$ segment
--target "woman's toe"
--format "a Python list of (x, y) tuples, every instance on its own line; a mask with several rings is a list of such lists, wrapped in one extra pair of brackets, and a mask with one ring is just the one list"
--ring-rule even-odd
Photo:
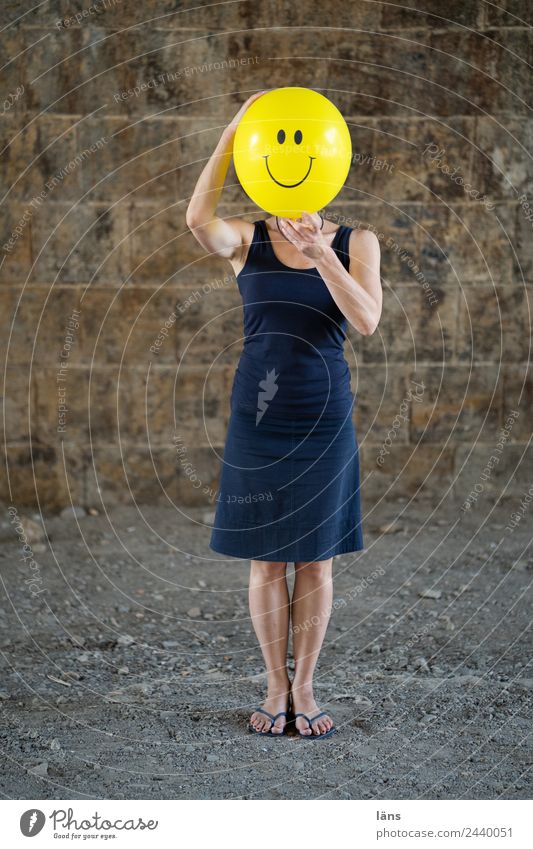
[(253, 728), (257, 731), (261, 731), (263, 726), (263, 721), (262, 717), (258, 714), (253, 714), (251, 720), (251, 724)]

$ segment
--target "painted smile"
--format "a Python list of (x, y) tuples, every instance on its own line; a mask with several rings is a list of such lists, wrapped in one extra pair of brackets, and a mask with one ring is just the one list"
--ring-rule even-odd
[(276, 184), (282, 187), (287, 188), (293, 188), (298, 186), (302, 184), (307, 178), (311, 170), (313, 161), (316, 157), (309, 156), (310, 161), (309, 166), (307, 172), (303, 178), (299, 181), (293, 184), (285, 184), (277, 180), (273, 175), (270, 170), (268, 162), (268, 155), (265, 155), (264, 157), (267, 170), (269, 175)]

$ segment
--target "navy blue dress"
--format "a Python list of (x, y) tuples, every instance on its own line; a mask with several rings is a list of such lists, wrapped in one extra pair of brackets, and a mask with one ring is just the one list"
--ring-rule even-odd
[[(352, 417), (355, 399), (350, 386), (350, 371), (343, 352), (346, 321), (316, 268), (300, 270), (288, 267), (276, 257), (264, 220), (254, 222), (254, 234), (245, 265), (237, 277), (244, 308), (244, 342), (231, 392), (231, 410), (210, 545), (213, 551), (241, 558), (289, 562), (325, 560), (337, 554), (364, 549), (361, 522), (358, 443)], [(341, 225), (335, 234), (332, 246), (345, 268), (349, 269), (348, 240), (352, 229)]]

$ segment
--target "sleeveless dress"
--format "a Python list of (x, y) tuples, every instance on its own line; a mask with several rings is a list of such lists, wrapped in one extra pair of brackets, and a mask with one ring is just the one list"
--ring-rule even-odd
[[(343, 352), (346, 322), (317, 269), (295, 269), (285, 265), (276, 257), (264, 220), (254, 221), (254, 233), (245, 264), (237, 278), (244, 309), (244, 341), (233, 383), (230, 403), (231, 411), (221, 469), (210, 548), (216, 552), (240, 558), (288, 562), (324, 560), (338, 554), (364, 549), (361, 522), (359, 457), (357, 439), (352, 417), (355, 399), (350, 387), (350, 371)], [(340, 225), (331, 244), (345, 268), (349, 268), (348, 242), (351, 228)]]

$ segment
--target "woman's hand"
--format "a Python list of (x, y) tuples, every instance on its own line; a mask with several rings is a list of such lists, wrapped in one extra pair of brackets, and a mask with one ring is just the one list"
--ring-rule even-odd
[(318, 260), (324, 257), (330, 247), (324, 238), (321, 229), (321, 219), (317, 212), (312, 214), (303, 211), (300, 219), (294, 220), (283, 218), (278, 218), (279, 229), (285, 237), (305, 256), (311, 259)]
[(362, 230), (350, 233), (349, 244), (349, 270), (346, 269), (336, 253), (326, 241), (320, 227), (320, 215), (303, 212), (301, 218), (296, 220), (278, 218), (279, 228), (284, 236), (305, 256), (314, 260), (317, 268), (332, 297), (342, 313), (354, 328), (363, 335), (371, 335), (378, 325), (382, 308), (382, 292), (380, 278), (380, 246), (378, 237), (371, 230)]
[(242, 117), (252, 103), (264, 94), (265, 94), (267, 90), (262, 90), (249, 97), (241, 107), (234, 117), (227, 126), (226, 131), (234, 134)]

